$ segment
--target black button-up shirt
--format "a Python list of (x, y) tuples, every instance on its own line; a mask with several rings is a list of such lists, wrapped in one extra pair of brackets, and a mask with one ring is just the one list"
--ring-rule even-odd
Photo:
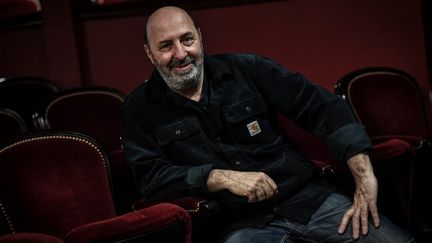
[[(138, 188), (144, 197), (155, 200), (162, 200), (185, 196), (215, 197), (228, 209), (235, 208), (233, 215), (237, 215), (239, 219), (246, 215), (259, 215), (279, 214), (296, 221), (307, 222), (309, 218), (333, 189), (314, 180), (314, 169), (310, 162), (290, 148), (277, 124), (277, 113), (281, 113), (312, 133), (322, 138), (339, 161), (343, 162), (352, 155), (370, 148), (370, 142), (362, 127), (356, 123), (344, 100), (307, 80), (300, 74), (291, 72), (268, 59), (254, 55), (225, 55), (205, 56), (205, 77), (203, 89), (203, 99), (198, 103), (171, 91), (156, 70), (149, 80), (138, 87), (126, 98), (122, 115), (123, 145), (126, 156), (132, 167)], [(248, 203), (246, 199), (224, 191), (213, 193), (207, 191), (206, 183), (209, 173), (214, 168), (244, 171), (262, 171), (269, 175), (278, 185), (278, 194), (275, 198), (259, 203)]]

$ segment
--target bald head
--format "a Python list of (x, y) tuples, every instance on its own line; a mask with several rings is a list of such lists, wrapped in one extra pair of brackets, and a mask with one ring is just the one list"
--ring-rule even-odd
[(195, 100), (199, 98), (203, 81), (204, 73), (204, 54), (201, 36), (192, 19), (184, 10), (177, 7), (162, 7), (156, 11), (149, 17), (146, 27), (146, 42), (143, 47), (148, 57), (168, 86), (173, 90), (184, 96)]
[(145, 43), (149, 46), (149, 39), (156, 33), (162, 33), (168, 29), (175, 28), (175, 25), (182, 23), (190, 24), (196, 31), (196, 27), (194, 22), (188, 13), (184, 10), (180, 8), (172, 6), (167, 6), (158, 9), (150, 15), (147, 21), (145, 32)]

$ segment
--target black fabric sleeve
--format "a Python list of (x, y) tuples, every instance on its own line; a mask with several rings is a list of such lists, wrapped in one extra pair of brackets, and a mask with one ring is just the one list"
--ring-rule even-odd
[(252, 79), (269, 106), (274, 108), (287, 117), (294, 120), (298, 125), (311, 133), (320, 137), (324, 140), (329, 149), (333, 152), (338, 161), (344, 162), (351, 156), (359, 152), (370, 149), (371, 145), (370, 141), (366, 133), (363, 129), (356, 121), (345, 100), (314, 83), (308, 80), (301, 74), (288, 71), (287, 69), (269, 59), (263, 57), (252, 55), (247, 55), (243, 57), (247, 60), (245, 69), (249, 72)]
[(371, 143), (369, 138), (362, 126), (358, 124), (348, 124), (338, 129), (328, 136), (325, 141), (330, 151), (332, 151), (338, 161), (347, 161), (349, 158), (358, 153), (370, 150), (371, 146)]

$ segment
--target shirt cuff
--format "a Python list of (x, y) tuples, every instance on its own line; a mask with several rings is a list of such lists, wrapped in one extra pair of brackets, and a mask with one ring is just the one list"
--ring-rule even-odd
[(325, 142), (330, 150), (334, 155), (336, 159), (340, 162), (346, 162), (349, 158), (358, 153), (365, 151), (370, 150), (372, 146), (369, 138), (366, 132), (363, 127), (359, 124), (355, 123), (346, 125), (338, 129), (329, 135)]
[(214, 167), (214, 165), (210, 164), (206, 164), (201, 166), (191, 167), (188, 171), (186, 179), (186, 182), (189, 188), (190, 195), (195, 195), (204, 194), (208, 192), (207, 184), (207, 180), (209, 175), (211, 171)]

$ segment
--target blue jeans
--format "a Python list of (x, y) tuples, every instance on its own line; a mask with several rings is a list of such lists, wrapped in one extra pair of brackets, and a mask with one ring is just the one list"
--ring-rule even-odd
[(260, 228), (249, 227), (234, 232), (227, 236), (224, 243), (279, 243), (304, 242), (324, 242), (328, 243), (339, 242), (380, 243), (400, 243), (415, 242), (415, 240), (406, 232), (399, 228), (387, 219), (381, 215), (381, 226), (377, 229), (369, 222), (368, 233), (366, 236), (362, 236), (357, 240), (352, 239), (352, 235), (351, 224), (347, 229), (345, 233), (341, 235), (338, 234), (338, 228), (345, 211), (352, 205), (350, 199), (343, 195), (333, 192), (321, 206), (312, 216), (310, 220), (307, 224), (302, 224), (290, 221), (281, 217), (277, 217), (264, 227)]

